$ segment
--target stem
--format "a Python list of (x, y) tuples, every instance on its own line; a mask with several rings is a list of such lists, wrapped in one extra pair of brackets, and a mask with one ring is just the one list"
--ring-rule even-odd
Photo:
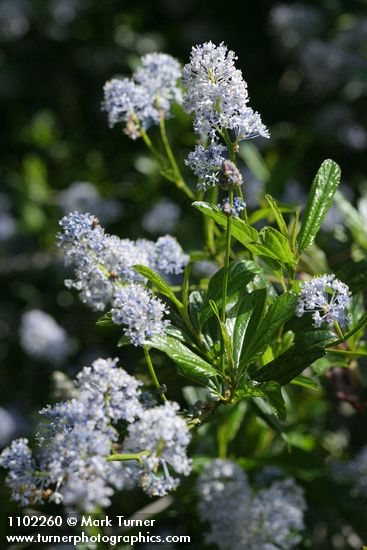
[(339, 338), (344, 339), (344, 335), (342, 330), (338, 322), (336, 320), (334, 324), (336, 330), (339, 337)]
[(142, 463), (142, 460), (143, 456), (149, 456), (151, 452), (147, 451), (142, 451), (138, 453), (126, 454), (112, 454), (106, 457), (106, 461), (108, 462), (117, 461), (122, 461), (135, 460), (139, 462), (140, 463)]
[(144, 349), (144, 353), (147, 365), (151, 376), (155, 386), (157, 389), (164, 403), (168, 400), (167, 399), (164, 393), (156, 375), (151, 359), (148, 346), (144, 345), (143, 347)]
[[(231, 243), (231, 225), (232, 219), (231, 215), (227, 217), (226, 240), (225, 260), (224, 265), (224, 276), (222, 292), (222, 302), (221, 321), (225, 324), (226, 314), (226, 303), (228, 284), (229, 270), (229, 266)], [(222, 337), (221, 342), (221, 370), (224, 374), (224, 343)], [(229, 192), (230, 205), (232, 208), (233, 200), (233, 192), (231, 189)]]
[(162, 164), (161, 160), (162, 160), (158, 152), (153, 145), (147, 133), (142, 126), (137, 116), (133, 114), (133, 119), (134, 123), (138, 126), (141, 137), (142, 137), (145, 144), (155, 159), (158, 163), (160, 165)]
[[(216, 249), (214, 235), (215, 225), (214, 221), (206, 216), (204, 216), (204, 230), (206, 241), (210, 253), (214, 258), (216, 255)], [(210, 203), (216, 203), (218, 199), (218, 190), (217, 186), (210, 188), (208, 199)]]
[(367, 313), (365, 313), (360, 319), (357, 323), (353, 329), (352, 329), (341, 338), (335, 341), (330, 344), (330, 347), (338, 345), (346, 341), (357, 332), (361, 329), (362, 329), (365, 324), (367, 324)]
[(330, 353), (337, 354), (345, 356), (359, 356), (363, 357), (367, 356), (367, 351), (363, 351), (353, 350), (355, 351), (349, 350), (342, 350), (330, 348), (329, 347), (324, 350)]
[(219, 458), (224, 459), (227, 457), (228, 439), (228, 426), (227, 419), (225, 419), (219, 427), (218, 430), (217, 434), (218, 448), (218, 454)]
[(171, 165), (173, 171), (175, 175), (175, 180), (176, 186), (184, 192), (191, 200), (195, 200), (195, 196), (193, 192), (189, 188), (186, 184), (184, 180), (177, 164), (172, 150), (168, 140), (165, 123), (164, 115), (162, 114), (160, 117), (160, 131), (163, 144), (169, 161)]

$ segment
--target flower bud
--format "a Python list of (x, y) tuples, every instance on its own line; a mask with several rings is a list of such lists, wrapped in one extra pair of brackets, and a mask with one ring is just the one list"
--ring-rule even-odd
[(219, 176), (219, 184), (222, 189), (227, 190), (231, 188), (241, 187), (243, 179), (241, 174), (236, 166), (232, 161), (228, 160), (224, 160), (222, 164), (221, 169)]

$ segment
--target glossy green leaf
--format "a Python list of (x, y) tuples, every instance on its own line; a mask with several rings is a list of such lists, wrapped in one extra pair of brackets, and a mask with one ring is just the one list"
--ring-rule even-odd
[[(285, 266), (294, 265), (296, 261), (287, 239), (279, 232), (273, 228), (267, 227), (262, 230), (260, 234), (252, 227), (239, 218), (233, 218), (231, 226), (231, 234), (250, 251), (256, 255), (260, 256), (275, 270), (279, 269), (278, 263)], [(198, 201), (193, 203), (193, 206), (207, 216), (214, 220), (225, 229), (227, 225), (227, 217), (219, 209), (216, 205)]]
[(267, 194), (265, 196), (269, 204), (280, 231), (287, 240), (288, 240), (288, 229), (281, 211), (276, 201), (271, 195)]
[(333, 161), (329, 159), (323, 162), (314, 179), (310, 191), (297, 240), (298, 250), (301, 253), (314, 242), (315, 238), (328, 211), (332, 203), (334, 195), (340, 183), (340, 167)]
[(143, 265), (134, 265), (133, 269), (151, 282), (152, 285), (162, 294), (169, 298), (178, 308), (183, 308), (182, 303), (178, 300), (173, 292), (166, 282), (162, 278), (162, 277), (148, 267)]
[(253, 362), (260, 358), (265, 351), (268, 345), (271, 345), (275, 335), (282, 325), (292, 317), (294, 313), (297, 301), (297, 296), (289, 291), (277, 297), (268, 308), (268, 310), (259, 323), (256, 329), (252, 327), (248, 331), (249, 337), (246, 336), (240, 363), (240, 367), (243, 368)]
[[(249, 282), (253, 280), (256, 275), (262, 274), (262, 269), (252, 261), (242, 260), (230, 262), (228, 273), (227, 305), (229, 304), (237, 298), (240, 292)], [(214, 301), (220, 310), (222, 303), (222, 292), (224, 277), (224, 267), (212, 276), (209, 282), (207, 294), (206, 294), (203, 306), (199, 314), (200, 323), (202, 324), (214, 313), (209, 303), (210, 300)]]
[(327, 330), (311, 330), (313, 331), (297, 334), (294, 345), (281, 355), (274, 360), (258, 370), (251, 377), (260, 382), (264, 382), (274, 380), (283, 385), (287, 384), (315, 361), (325, 355), (325, 348), (333, 337), (333, 333)]
[[(233, 218), (231, 232), (233, 237), (243, 244), (247, 248), (255, 253), (256, 253), (256, 242), (258, 238), (258, 234), (257, 230), (247, 224), (242, 220), (237, 218)], [(201, 201), (197, 201), (192, 204), (193, 206), (202, 213), (215, 221), (224, 228), (227, 228), (227, 216), (215, 205)]]
[(286, 267), (296, 265), (297, 260), (290, 247), (289, 240), (277, 230), (271, 227), (266, 227), (261, 230), (259, 237), (259, 242), (257, 245), (258, 255), (268, 257), (273, 259)]
[(226, 323), (232, 338), (233, 356), (235, 368), (237, 368), (239, 364), (245, 338), (246, 334), (251, 334), (255, 332), (262, 315), (265, 306), (266, 296), (266, 289), (258, 289), (249, 294), (243, 294), (235, 305), (228, 313)]
[(96, 325), (99, 326), (104, 327), (111, 326), (115, 326), (115, 325), (112, 320), (111, 313), (112, 312), (108, 312), (102, 316), (96, 321)]
[(304, 387), (313, 391), (318, 391), (320, 390), (320, 386), (319, 382), (315, 379), (302, 375), (298, 375), (297, 377), (290, 381), (291, 384), (300, 386)]
[(123, 337), (122, 335), (118, 341), (117, 346), (119, 347), (123, 347), (131, 344), (131, 339), (127, 336), (123, 335)]
[(273, 381), (260, 384), (248, 379), (244, 379), (237, 390), (235, 395), (236, 399), (240, 399), (249, 397), (254, 398), (260, 398), (265, 400), (270, 406), (274, 414), (281, 419), (286, 418), (286, 408), (280, 385), (276, 382)]
[(269, 414), (267, 411), (268, 406), (265, 402), (261, 400), (249, 399), (250, 404), (257, 416), (263, 420), (269, 427), (277, 432), (286, 443), (289, 443), (287, 434), (284, 431), (276, 416), (273, 414)]
[(192, 351), (181, 342), (170, 336), (167, 335), (163, 336), (154, 336), (149, 342), (149, 346), (163, 352), (167, 355), (176, 363), (179, 373), (188, 378), (196, 381), (202, 384), (207, 385), (209, 379), (214, 378), (221, 375), (218, 371), (203, 359)]

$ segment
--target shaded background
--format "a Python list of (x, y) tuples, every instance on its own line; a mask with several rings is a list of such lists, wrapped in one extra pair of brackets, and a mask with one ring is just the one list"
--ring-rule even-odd
[[(66, 198), (61, 194), (75, 182), (90, 182), (101, 196), (94, 203), (108, 230), (122, 236), (155, 238), (141, 224), (145, 214), (158, 201), (165, 197), (177, 204), (182, 213), (173, 232), (187, 250), (201, 248), (200, 232), (192, 229), (199, 221), (178, 191), (162, 180), (142, 143), (129, 141), (119, 126), (111, 131), (100, 108), (104, 81), (118, 74), (129, 74), (142, 54), (163, 50), (186, 63), (192, 45), (209, 40), (225, 43), (238, 54), (238, 63), (248, 83), (252, 107), (260, 112), (271, 133), (271, 140), (256, 140), (271, 176), (266, 181), (267, 190), (279, 199), (304, 202), (305, 194), (321, 161), (329, 157), (341, 164), (345, 194), (355, 202), (364, 193), (366, 165), (367, 22), (365, 1), (330, 0), (308, 3), (249, 1), (221, 2), (213, 0), (105, 1), (89, 0), (0, 0), (0, 113), (2, 133), (0, 144), (0, 284), (2, 289), (0, 331), (1, 382), (0, 403), (8, 415), (8, 431), (3, 427), (1, 442), (4, 446), (12, 435), (29, 434), (38, 409), (54, 399), (52, 373), (56, 367), (73, 376), (82, 365), (101, 354), (115, 356), (118, 331), (95, 328), (96, 317), (62, 283), (67, 275), (55, 250), (55, 235)], [(310, 503), (308, 547), (317, 548), (356, 548), (365, 534), (362, 503), (350, 498), (339, 488), (320, 485), (320, 469), (328, 455), (350, 456), (364, 444), (366, 415), (337, 400), (332, 382), (324, 382), (324, 399), (295, 392), (295, 411), (289, 422), (297, 452), (283, 460), (302, 466)], [(71, 352), (61, 365), (33, 359), (19, 346), (19, 326), (22, 313), (35, 307), (52, 315), (71, 337)], [(181, 163), (194, 143), (190, 119), (178, 111), (176, 120), (168, 123), (169, 132)], [(242, 440), (236, 443), (240, 456), (261, 458), (269, 451), (264, 433), (248, 424)], [(340, 243), (332, 236), (335, 211), (320, 240), (331, 252), (329, 265), (338, 264), (340, 258), (349, 259), (349, 242)], [(142, 370), (140, 354), (131, 349), (118, 351), (126, 368), (133, 372)], [(255, 195), (265, 187), (256, 173), (246, 172), (249, 189)], [(192, 491), (188, 485), (179, 497), (184, 509)], [(170, 370), (166, 368), (161, 378), (172, 387)], [(7, 501), (7, 492), (1, 495), (1, 502)]]

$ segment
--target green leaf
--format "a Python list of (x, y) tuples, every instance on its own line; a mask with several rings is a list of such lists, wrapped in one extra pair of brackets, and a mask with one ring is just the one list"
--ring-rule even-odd
[(288, 444), (288, 438), (281, 425), (275, 415), (268, 413), (266, 409), (268, 409), (267, 405), (261, 400), (249, 399), (249, 402), (255, 413), (259, 417), (272, 429), (276, 431), (282, 438)]
[(287, 414), (285, 402), (282, 393), (281, 387), (279, 383), (271, 381), (262, 385), (262, 389), (264, 393), (264, 398), (269, 404), (271, 408), (274, 413), (279, 419), (284, 420)]
[[(233, 217), (231, 227), (231, 235), (235, 238), (247, 248), (255, 253), (256, 253), (256, 242), (258, 238), (258, 234), (257, 230), (248, 225), (244, 221)], [(215, 205), (201, 201), (197, 201), (191, 204), (202, 213), (215, 221), (225, 229), (227, 226), (227, 216)]]
[(117, 346), (119, 347), (123, 347), (131, 344), (131, 339), (127, 336), (123, 335), (123, 337), (122, 335), (118, 341)]
[(204, 385), (207, 385), (210, 378), (214, 378), (221, 375), (218, 371), (203, 359), (192, 351), (181, 342), (170, 336), (167, 335), (163, 336), (154, 336), (149, 342), (149, 346), (163, 352), (167, 355), (177, 364), (179, 373), (188, 378), (196, 381)]
[(277, 203), (271, 195), (267, 194), (265, 196), (274, 215), (276, 221), (278, 225), (280, 231), (287, 240), (288, 240), (288, 229), (281, 211)]
[(245, 337), (250, 326), (249, 334), (255, 333), (264, 309), (266, 298), (266, 289), (259, 289), (249, 294), (245, 294), (241, 296), (236, 304), (228, 313), (226, 322), (227, 328), (232, 337), (233, 355), (235, 368), (237, 368), (239, 364), (245, 338)]
[(297, 296), (289, 291), (277, 297), (269, 307), (267, 313), (263, 316), (256, 329), (248, 330), (243, 347), (244, 351), (241, 357), (240, 366), (242, 368), (252, 363), (262, 356), (266, 349), (272, 342), (275, 335), (282, 325), (292, 317), (294, 313), (297, 301)]
[(364, 259), (357, 262), (349, 261), (343, 264), (341, 268), (337, 270), (336, 275), (339, 279), (343, 281), (347, 281), (349, 287), (353, 293), (353, 294), (363, 290), (367, 287), (367, 260)]
[(259, 151), (255, 145), (247, 141), (241, 144), (240, 151), (240, 156), (244, 161), (246, 165), (255, 177), (261, 182), (265, 184), (269, 181), (270, 177), (270, 173), (268, 168), (264, 160)]
[(155, 272), (148, 267), (143, 265), (134, 265), (133, 269), (151, 282), (154, 287), (162, 294), (169, 298), (178, 308), (178, 309), (182, 309), (183, 305), (177, 298), (166, 282)]
[(302, 375), (298, 375), (297, 377), (293, 379), (290, 383), (294, 385), (298, 385), (304, 387), (313, 391), (319, 391), (320, 389), (320, 385), (318, 381), (314, 379), (307, 376)]
[(340, 167), (333, 161), (329, 159), (323, 162), (313, 181), (305, 209), (299, 234), (297, 239), (298, 251), (301, 253), (314, 242), (315, 238), (330, 207), (335, 193), (340, 183)]
[(261, 230), (259, 237), (259, 242), (257, 246), (258, 254), (259, 256), (263, 256), (271, 258), (275, 260), (285, 267), (292, 267), (296, 264), (297, 260), (290, 247), (289, 240), (277, 230), (271, 227), (266, 227)]
[(111, 312), (108, 312), (105, 314), (96, 321), (96, 325), (99, 326), (105, 327), (110, 326), (117, 326), (112, 322)]
[(248, 397), (264, 399), (270, 406), (273, 412), (281, 419), (285, 419), (286, 415), (286, 408), (280, 384), (274, 381), (263, 383), (259, 383), (247, 378), (243, 378), (238, 388), (235, 393), (235, 399), (239, 399)]
[[(252, 261), (242, 260), (230, 262), (228, 270), (228, 280), (227, 303), (228, 305), (237, 298), (242, 288), (245, 288), (248, 283), (257, 275), (262, 275), (262, 269)], [(210, 300), (214, 301), (220, 310), (222, 303), (222, 292), (224, 277), (224, 268), (222, 268), (212, 276), (209, 283), (203, 306), (199, 314), (199, 319), (201, 326), (214, 313), (209, 303)]]
[(226, 353), (229, 362), (232, 370), (234, 370), (234, 365), (232, 349), (232, 343), (227, 330), (225, 323), (221, 319), (219, 311), (214, 301), (210, 300), (209, 302), (212, 309), (218, 321), (221, 333), (222, 339)]
[(334, 336), (333, 333), (327, 330), (313, 330), (308, 332), (302, 333), (297, 335), (293, 346), (288, 350), (266, 365), (255, 372), (252, 376), (253, 379), (262, 382), (274, 380), (283, 386), (299, 375), (307, 367), (326, 354), (325, 348)]
[[(239, 218), (233, 218), (231, 226), (231, 234), (250, 251), (259, 256), (263, 257), (265, 261), (270, 258), (269, 266), (273, 269), (277, 269), (278, 266), (273, 263), (278, 262), (285, 266), (296, 264), (296, 259), (290, 248), (288, 240), (279, 232), (273, 228), (267, 227), (262, 230), (260, 234), (252, 227)], [(227, 226), (227, 217), (221, 212), (217, 206), (204, 202), (193, 202), (193, 206), (207, 216), (214, 220), (225, 229)]]

